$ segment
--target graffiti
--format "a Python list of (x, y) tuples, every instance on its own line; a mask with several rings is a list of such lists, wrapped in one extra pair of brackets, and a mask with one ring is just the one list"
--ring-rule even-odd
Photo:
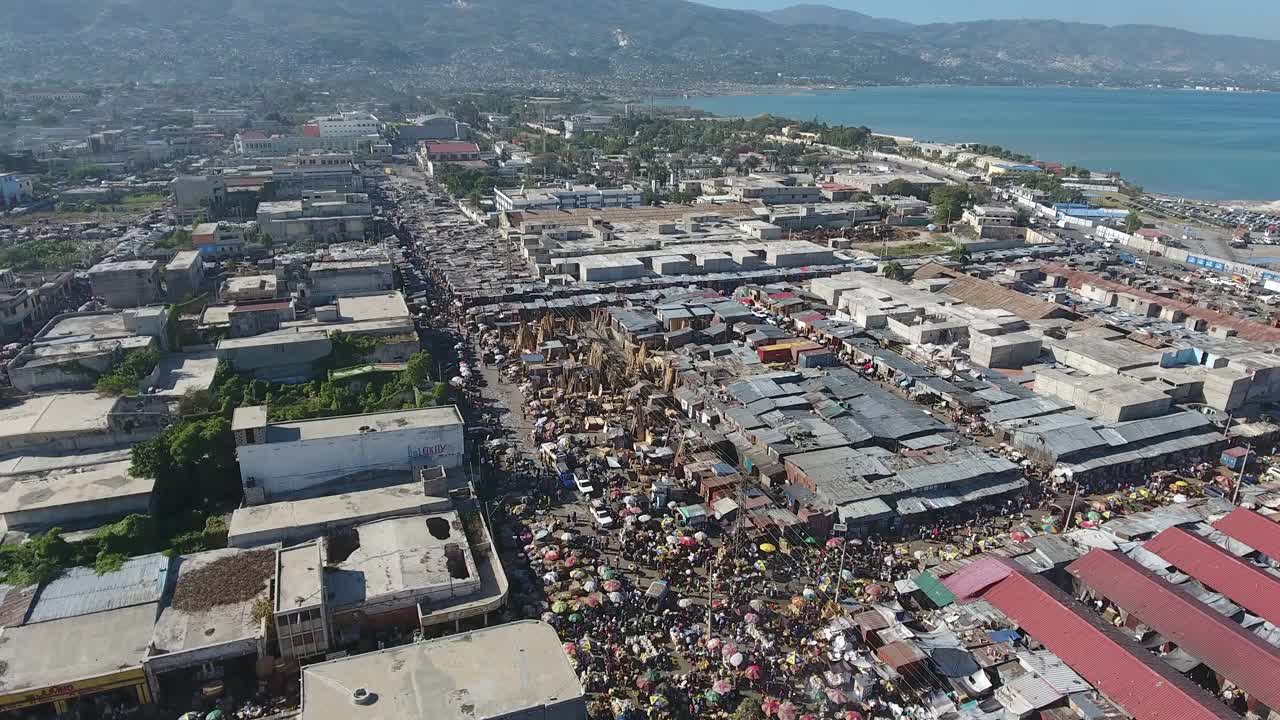
[(447, 443), (438, 443), (440, 444), (420, 447), (409, 447), (408, 452), (410, 458), (424, 458), (428, 459), (449, 454), (451, 454), (450, 447)]

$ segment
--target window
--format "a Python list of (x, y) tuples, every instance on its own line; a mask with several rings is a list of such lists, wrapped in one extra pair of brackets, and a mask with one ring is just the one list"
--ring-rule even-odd
[(312, 645), (315, 641), (313, 633), (307, 632), (300, 635), (300, 642), (305, 645)]

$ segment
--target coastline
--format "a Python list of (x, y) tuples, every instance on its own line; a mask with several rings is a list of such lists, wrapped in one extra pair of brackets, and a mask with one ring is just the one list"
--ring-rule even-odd
[[(702, 91), (680, 95), (650, 96), (653, 107), (691, 111), (711, 117), (745, 119), (767, 113), (801, 121), (813, 117), (835, 124), (865, 125), (882, 134), (955, 144), (972, 143), (996, 144), (1043, 159), (1081, 165), (1097, 172), (1118, 171), (1131, 183), (1143, 186), (1151, 194), (1229, 208), (1280, 214), (1280, 194), (1269, 177), (1235, 171), (1245, 162), (1237, 152), (1228, 156), (1215, 150), (1212, 157), (1185, 160), (1186, 167), (1171, 168), (1162, 160), (1173, 154), (1153, 143), (1135, 146), (1127, 141), (1128, 133), (1135, 132), (1157, 138), (1169, 129), (1156, 127), (1150, 133), (1141, 121), (1129, 127), (1102, 126), (1093, 137), (1081, 140), (1077, 125), (1048, 126), (1040, 140), (1049, 139), (1049, 149), (1020, 130), (1031, 125), (1016, 127), (1010, 140), (995, 128), (982, 127), (962, 114), (955, 127), (944, 129), (936, 124), (902, 130), (885, 118), (892, 115), (913, 123), (898, 106), (893, 91), (904, 90), (903, 107), (920, 106), (920, 96), (910, 91), (947, 90), (997, 91), (1005, 95), (996, 102), (1021, 104), (1013, 94), (1042, 92), (1059, 93), (1066, 91), (1093, 92), (1092, 103), (1112, 103), (1103, 93), (1132, 93), (1127, 100), (1117, 99), (1115, 103), (1142, 106), (1162, 104), (1156, 93), (1188, 99), (1170, 102), (1200, 114), (1224, 101), (1223, 118), (1231, 118), (1230, 107), (1247, 107), (1251, 118), (1273, 101), (1258, 99), (1276, 94), (1268, 91), (1231, 91), (1207, 89), (1046, 85), (967, 85), (929, 84), (860, 86), (845, 88), (825, 86), (769, 86)], [(823, 108), (824, 96), (847, 96), (851, 108), (863, 90), (868, 91), (866, 119), (850, 118), (839, 103)], [(1211, 138), (1240, 131), (1225, 119), (1221, 128), (1213, 127), (1203, 133)], [(794, 108), (778, 109), (778, 98), (806, 98)], [(767, 100), (763, 107), (747, 108), (739, 99), (756, 97)], [(950, 101), (953, 93), (942, 93), (931, 102)], [(1163, 183), (1166, 178), (1182, 178), (1171, 186)], [(1190, 142), (1172, 136), (1167, 144)], [(1049, 103), (1067, 104), (1060, 94)], [(1221, 100), (1217, 97), (1239, 96), (1238, 101)], [(1114, 147), (1095, 141), (1098, 134)], [(1119, 156), (1113, 159), (1103, 153), (1112, 150)], [(1045, 102), (1040, 98), (1027, 98), (1027, 102)], [(1258, 141), (1256, 137), (1245, 135), (1242, 140)], [(976, 134), (966, 137), (967, 128)]]

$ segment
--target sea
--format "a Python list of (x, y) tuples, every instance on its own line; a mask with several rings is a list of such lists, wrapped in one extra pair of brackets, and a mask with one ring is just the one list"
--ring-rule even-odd
[(698, 108), (722, 116), (751, 116), (768, 113), (801, 120), (817, 119), (831, 124), (864, 125), (877, 132), (931, 141), (997, 144), (1044, 161), (1078, 165), (1099, 171), (1113, 170), (1150, 192), (1207, 200), (1272, 202), (1280, 200), (1280, 93), (1044, 87), (904, 86), (775, 94), (673, 97), (653, 100), (662, 105)]

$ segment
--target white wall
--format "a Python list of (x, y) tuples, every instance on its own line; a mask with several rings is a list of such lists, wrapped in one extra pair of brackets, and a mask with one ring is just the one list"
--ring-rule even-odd
[(247, 484), (251, 477), (263, 491), (267, 502), (277, 501), (315, 486), (333, 482), (349, 475), (374, 469), (405, 470), (430, 465), (441, 465), (451, 469), (462, 464), (464, 449), (463, 425), (459, 423), (454, 425), (371, 432), (348, 436), (315, 440), (243, 445), (237, 449), (243, 483)]

